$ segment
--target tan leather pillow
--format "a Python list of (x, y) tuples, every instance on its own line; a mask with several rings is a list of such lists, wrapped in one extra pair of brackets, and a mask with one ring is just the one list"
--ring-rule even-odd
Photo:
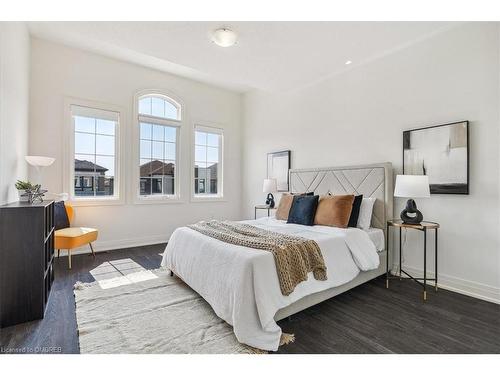
[(288, 220), (288, 217), (291, 206), (293, 202), (293, 195), (288, 193), (284, 193), (281, 197), (276, 213), (275, 217), (279, 220)]
[(321, 225), (344, 228), (347, 228), (348, 225), (354, 199), (354, 195), (328, 195), (324, 196), (321, 196), (318, 205), (315, 216), (314, 223), (316, 225)]

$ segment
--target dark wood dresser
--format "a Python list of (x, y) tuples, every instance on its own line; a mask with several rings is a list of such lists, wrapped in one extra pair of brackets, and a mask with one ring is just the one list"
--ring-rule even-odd
[(43, 318), (54, 277), (53, 263), (54, 255), (54, 206), (53, 201), (45, 201), (33, 204), (18, 202), (0, 206), (0, 327), (4, 327)]

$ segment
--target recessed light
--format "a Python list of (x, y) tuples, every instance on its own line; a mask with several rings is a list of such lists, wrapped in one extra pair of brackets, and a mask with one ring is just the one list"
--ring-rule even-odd
[(227, 28), (222, 28), (215, 30), (212, 35), (212, 41), (219, 46), (224, 47), (229, 47), (234, 45), (237, 41), (237, 34), (233, 31)]
[(349, 65), (353, 62), (351, 60), (347, 60), (345, 63), (345, 65)]

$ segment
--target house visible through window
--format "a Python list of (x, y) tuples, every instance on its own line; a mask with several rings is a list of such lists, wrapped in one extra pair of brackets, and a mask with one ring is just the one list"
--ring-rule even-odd
[(194, 190), (195, 196), (222, 196), (221, 188), (222, 184), (221, 178), (222, 174), (222, 131), (218, 129), (199, 126), (195, 127), (195, 154), (194, 177)]
[(71, 108), (74, 127), (74, 152), (73, 175), (74, 184), (73, 197), (78, 198), (117, 197), (116, 181), (117, 159), (116, 151), (117, 139), (118, 113), (73, 105)]
[(166, 96), (154, 95), (147, 95), (139, 98), (138, 106), (139, 138), (139, 170), (139, 196), (173, 196), (177, 194), (176, 189), (177, 170), (176, 166), (177, 156), (177, 144), (181, 114), (180, 106), (174, 101)]

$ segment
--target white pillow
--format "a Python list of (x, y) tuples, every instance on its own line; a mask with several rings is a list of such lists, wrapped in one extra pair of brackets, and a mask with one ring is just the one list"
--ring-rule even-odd
[(358, 218), (357, 227), (366, 230), (370, 228), (373, 209), (374, 204), (376, 200), (376, 198), (363, 198), (360, 207), (359, 217)]

